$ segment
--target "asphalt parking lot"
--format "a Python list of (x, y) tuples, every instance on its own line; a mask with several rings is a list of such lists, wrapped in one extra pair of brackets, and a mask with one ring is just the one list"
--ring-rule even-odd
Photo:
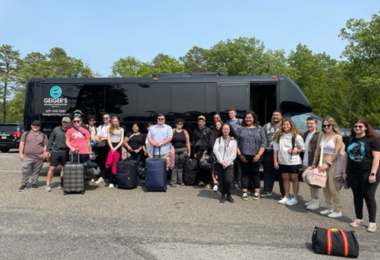
[[(254, 201), (251, 196), (249, 201), (241, 201), (239, 190), (234, 190), (235, 203), (219, 203), (220, 194), (195, 186), (178, 187), (174, 188), (168, 186), (167, 192), (145, 193), (141, 186), (133, 190), (111, 189), (102, 185), (90, 184), (84, 195), (63, 195), (62, 190), (58, 189), (58, 171), (53, 179), (53, 192), (47, 193), (44, 186), (48, 164), (44, 165), (39, 181), (37, 190), (28, 189), (24, 192), (18, 192), (21, 178), (21, 165), (16, 149), (8, 153), (0, 153), (0, 192), (0, 211), (1, 215), (0, 234), (0, 259), (311, 259), (332, 259), (331, 256), (315, 255), (311, 247), (311, 237), (314, 226), (339, 228), (350, 230), (348, 223), (355, 218), (351, 190), (342, 190), (343, 218), (331, 219), (320, 215), (318, 211), (307, 211), (303, 205), (310, 197), (309, 190), (305, 183), (301, 183), (299, 204), (291, 207), (276, 204), (279, 196), (276, 182), (273, 196)], [(355, 228), (360, 246), (360, 259), (380, 259), (380, 231), (374, 234), (366, 232), (366, 226)], [(364, 207), (365, 226), (368, 224), (368, 215)], [(321, 191), (320, 195), (323, 204), (323, 195)], [(376, 200), (380, 201), (378, 191)]]

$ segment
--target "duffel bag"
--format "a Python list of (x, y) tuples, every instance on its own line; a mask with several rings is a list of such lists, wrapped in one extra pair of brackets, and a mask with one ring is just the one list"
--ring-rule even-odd
[(326, 228), (315, 227), (312, 237), (312, 246), (315, 253), (320, 254), (324, 254), (329, 255), (350, 257), (357, 258), (359, 254), (359, 245), (357, 241), (356, 234), (354, 231), (343, 231), (342, 229), (330, 228), (324, 229)]

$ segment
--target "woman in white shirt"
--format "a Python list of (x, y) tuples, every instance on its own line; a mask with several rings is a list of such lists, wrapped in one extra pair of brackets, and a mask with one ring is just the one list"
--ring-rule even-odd
[(227, 200), (233, 204), (234, 200), (231, 196), (231, 190), (234, 174), (234, 168), (233, 164), (237, 154), (237, 136), (234, 130), (228, 123), (224, 123), (219, 131), (213, 148), (213, 152), (215, 156), (216, 160), (215, 169), (217, 173), (219, 184), (219, 189), (222, 196), (220, 200), (221, 203), (224, 203), (226, 199), (224, 195), (227, 195)]
[[(292, 120), (288, 119), (284, 119), (279, 130), (275, 133), (273, 137), (274, 143), (273, 142), (274, 156), (274, 168), (279, 170), (281, 174), (283, 181), (285, 195), (282, 199), (277, 202), (280, 204), (285, 204), (289, 206), (297, 205), (298, 201), (297, 199), (298, 195), (299, 187), (298, 174), (299, 168), (302, 162), (299, 155), (304, 149), (304, 141), (299, 131)], [(293, 191), (293, 198), (290, 198), (290, 180), (292, 181)]]

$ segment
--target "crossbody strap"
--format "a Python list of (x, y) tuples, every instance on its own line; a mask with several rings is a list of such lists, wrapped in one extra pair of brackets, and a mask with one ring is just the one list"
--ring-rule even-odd
[(322, 143), (320, 151), (320, 155), (319, 162), (318, 166), (322, 166), (323, 159), (324, 145), (324, 136), (323, 134), (321, 138), (322, 142)]

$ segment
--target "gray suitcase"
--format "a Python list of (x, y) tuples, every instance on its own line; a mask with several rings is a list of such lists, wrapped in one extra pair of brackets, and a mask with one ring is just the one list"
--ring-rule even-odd
[(73, 154), (71, 154), (71, 162), (69, 162), (65, 165), (64, 169), (63, 182), (63, 194), (65, 195), (69, 193), (79, 193), (84, 194), (85, 192), (85, 166), (83, 163), (79, 163), (80, 161), (80, 156), (78, 153), (78, 162), (74, 162), (73, 158)]

